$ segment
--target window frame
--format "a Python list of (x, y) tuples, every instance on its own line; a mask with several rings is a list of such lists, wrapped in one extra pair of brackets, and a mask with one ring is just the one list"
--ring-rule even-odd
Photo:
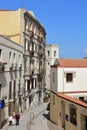
[(69, 83), (73, 82), (73, 73), (71, 72), (67, 72), (66, 75), (66, 82)]
[(56, 51), (54, 51), (54, 57), (56, 57)]

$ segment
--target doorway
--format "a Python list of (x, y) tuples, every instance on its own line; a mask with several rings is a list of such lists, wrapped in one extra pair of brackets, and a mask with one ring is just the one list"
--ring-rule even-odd
[(61, 117), (62, 127), (65, 128), (65, 105), (64, 101), (61, 101)]
[(87, 116), (81, 115), (81, 123), (80, 121), (81, 126), (81, 130), (87, 130)]

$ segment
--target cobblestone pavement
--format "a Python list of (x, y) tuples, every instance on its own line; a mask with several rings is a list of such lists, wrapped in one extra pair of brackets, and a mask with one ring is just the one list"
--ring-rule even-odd
[(57, 126), (51, 122), (50, 123), (49, 116), (49, 111), (46, 110), (47, 104), (48, 103), (44, 103), (39, 106), (31, 110), (28, 110), (21, 115), (20, 122), (19, 126), (14, 126), (16, 125), (12, 126), (9, 126), (8, 123), (1, 129), (3, 130), (64, 130), (60, 128), (57, 127), (59, 126)]

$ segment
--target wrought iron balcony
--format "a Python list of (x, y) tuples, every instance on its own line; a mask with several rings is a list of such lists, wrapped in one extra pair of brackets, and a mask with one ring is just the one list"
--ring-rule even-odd
[(34, 69), (30, 70), (29, 69), (29, 74), (32, 75), (34, 74)]
[(34, 32), (32, 31), (30, 31), (29, 36), (30, 34), (30, 38), (34, 37)]

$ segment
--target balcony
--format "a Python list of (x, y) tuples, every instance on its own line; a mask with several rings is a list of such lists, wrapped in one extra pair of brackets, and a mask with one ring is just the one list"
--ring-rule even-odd
[(42, 82), (42, 75), (40, 73), (38, 76), (38, 82)]
[(31, 57), (34, 56), (34, 51), (32, 50), (30, 50), (30, 55)]
[(29, 74), (32, 75), (34, 74), (34, 70), (32, 69), (33, 70), (29, 70)]
[(30, 38), (34, 37), (34, 32), (32, 31), (31, 30), (29, 36), (30, 34)]

